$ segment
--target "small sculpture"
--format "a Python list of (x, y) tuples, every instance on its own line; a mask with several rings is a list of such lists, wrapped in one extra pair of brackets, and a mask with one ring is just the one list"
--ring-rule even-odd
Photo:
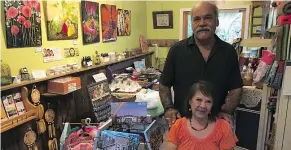
[(96, 56), (95, 57), (95, 64), (97, 65), (101, 64), (101, 60), (97, 50), (95, 52)]

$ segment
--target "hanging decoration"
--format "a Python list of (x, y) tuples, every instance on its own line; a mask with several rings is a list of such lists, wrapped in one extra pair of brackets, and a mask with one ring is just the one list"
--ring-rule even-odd
[(116, 7), (115, 5), (101, 4), (101, 13), (102, 31), (102, 36), (103, 42), (116, 41), (117, 39), (117, 18)]
[(7, 48), (30, 47), (42, 46), (41, 27), (41, 21), (40, 4), (38, 0), (30, 1), (23, 1), (21, 0), (17, 1), (5, 0), (4, 3), (5, 24), (6, 26), (6, 36)]
[(119, 36), (129, 36), (131, 32), (131, 11), (129, 10), (118, 9), (117, 11), (118, 17), (117, 34)]
[(24, 138), (24, 143), (28, 148), (28, 150), (38, 150), (38, 149), (35, 143), (36, 139), (36, 133), (30, 128), (32, 127), (29, 127), (27, 132), (25, 133)]
[(100, 32), (99, 27), (100, 29), (99, 22), (99, 3), (95, 2), (87, 1), (81, 1), (82, 19), (83, 42), (84, 44), (99, 43), (100, 41)]
[(63, 1), (45, 1), (44, 3), (46, 19), (47, 33), (48, 39), (49, 41), (56, 40), (64, 40), (77, 39), (78, 37), (78, 14), (79, 16), (78, 8), (78, 4), (77, 2), (69, 1), (61, 0)]
[(49, 150), (58, 150), (58, 146), (56, 138), (55, 126), (54, 125), (55, 112), (53, 110), (49, 108), (45, 113), (45, 119), (48, 124), (48, 131), (49, 139), (48, 144)]

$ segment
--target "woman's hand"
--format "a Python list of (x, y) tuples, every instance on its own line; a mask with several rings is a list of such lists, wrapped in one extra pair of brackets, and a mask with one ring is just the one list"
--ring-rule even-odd
[(175, 109), (171, 108), (170, 108), (166, 110), (165, 115), (164, 115), (167, 122), (169, 126), (170, 128), (171, 126), (176, 120), (177, 119), (181, 118), (181, 116), (179, 112)]
[(224, 119), (228, 122), (229, 122), (232, 127), (233, 127), (234, 123), (233, 125), (234, 121), (233, 123), (233, 117), (227, 113), (221, 112), (219, 112), (217, 116), (219, 117), (217, 118)]

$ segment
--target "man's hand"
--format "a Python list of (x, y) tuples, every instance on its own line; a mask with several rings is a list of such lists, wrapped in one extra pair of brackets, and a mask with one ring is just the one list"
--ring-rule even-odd
[(233, 128), (234, 123), (233, 120), (233, 118), (230, 114), (222, 112), (219, 112), (217, 116), (218, 118), (223, 119), (230, 123), (230, 124)]
[(170, 128), (171, 126), (177, 119), (181, 118), (181, 116), (179, 112), (175, 109), (171, 108), (167, 109), (164, 116)]

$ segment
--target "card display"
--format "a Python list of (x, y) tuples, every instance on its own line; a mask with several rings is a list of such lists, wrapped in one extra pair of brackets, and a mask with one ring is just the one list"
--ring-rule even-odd
[(101, 134), (102, 144), (102, 149), (105, 150), (136, 150), (138, 149), (139, 141), (139, 135), (137, 134), (128, 133), (112, 131), (108, 130), (104, 130)]

